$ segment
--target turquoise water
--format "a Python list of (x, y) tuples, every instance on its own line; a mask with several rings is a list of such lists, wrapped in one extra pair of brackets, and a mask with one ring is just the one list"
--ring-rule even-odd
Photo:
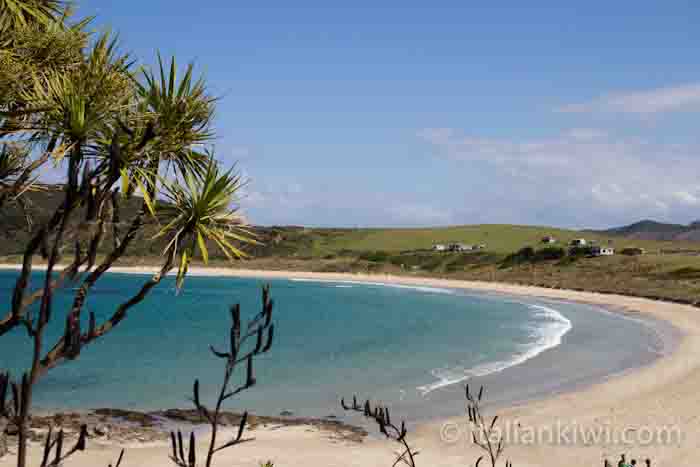
[[(231, 278), (189, 277), (183, 292), (176, 297), (173, 280), (169, 278), (149, 295), (117, 329), (96, 344), (84, 348), (80, 358), (51, 371), (37, 387), (36, 404), (44, 408), (76, 408), (115, 407), (141, 409), (187, 407), (193, 378), (200, 378), (204, 398), (213, 397), (222, 374), (220, 361), (208, 353), (209, 344), (225, 347), (229, 324), (228, 306), (240, 302), (244, 319), (260, 310), (260, 285), (270, 282), (275, 303), (276, 339), (272, 351), (256, 361), (257, 386), (230, 405), (231, 410), (246, 408), (273, 415), (285, 409), (300, 415), (325, 415), (337, 412), (337, 398), (354, 394), (392, 403), (411, 415), (436, 413), (430, 402), (458, 401), (462, 391), (456, 384), (470, 379), (509, 374), (514, 368), (528, 369), (528, 362), (544, 361), (567, 347), (567, 339), (578, 343), (575, 361), (570, 360), (548, 379), (561, 384), (581, 367), (592, 373), (616, 370), (659, 352), (650, 346), (653, 335), (638, 337), (647, 327), (606, 313), (594, 313), (583, 306), (476, 294), (446, 289), (372, 284)], [(145, 276), (111, 273), (97, 284), (85, 307), (99, 317), (108, 316), (119, 302), (139, 287)], [(16, 371), (27, 363), (32, 349), (25, 334), (19, 331), (0, 340), (0, 366)], [(72, 287), (58, 294), (50, 342), (62, 331), (62, 311), (70, 305)], [(0, 274), (0, 297), (8, 304), (17, 273), (3, 270)], [(615, 344), (615, 359), (601, 353), (601, 342), (617, 341), (616, 331), (628, 337)], [(527, 376), (538, 382), (544, 370), (552, 371), (551, 363), (545, 369), (528, 371)]]

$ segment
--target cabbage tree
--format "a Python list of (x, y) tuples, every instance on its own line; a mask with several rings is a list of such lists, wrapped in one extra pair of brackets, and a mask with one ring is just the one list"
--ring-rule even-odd
[[(241, 186), (240, 176), (221, 168), (207, 148), (214, 136), (213, 119), (215, 100), (208, 92), (204, 78), (197, 77), (191, 64), (181, 72), (173, 58), (167, 64), (158, 56), (156, 71), (137, 66), (134, 58), (122, 52), (115, 37), (108, 32), (95, 37), (86, 32), (86, 21), (72, 22), (63, 2), (0, 0), (0, 51), (0, 91), (0, 210), (21, 201), (28, 191), (41, 188), (40, 170), (51, 165), (63, 172), (60, 204), (48, 218), (30, 227), (31, 233), (9, 306), (0, 316), (0, 337), (17, 328), (23, 328), (32, 344), (31, 365), (19, 379), (4, 378), (6, 386), (15, 387), (13, 404), (6, 404), (0, 387), (0, 418), (10, 419), (19, 429), (18, 467), (26, 466), (28, 427), (34, 385), (52, 368), (78, 357), (83, 350), (113, 330), (169, 271), (177, 269), (177, 285), (181, 287), (192, 257), (200, 254), (207, 262), (210, 248), (218, 248), (231, 260), (243, 256), (242, 244), (252, 241), (243, 219), (232, 205)], [(158, 272), (130, 294), (103, 323), (83, 307), (93, 287), (129, 249), (150, 223), (160, 225), (157, 234), (167, 245)], [(77, 285), (70, 308), (63, 310), (55, 309), (54, 292), (69, 282)], [(129, 219), (121, 218), (119, 209), (124, 200), (137, 196), (141, 208)], [(64, 322), (62, 336), (54, 342), (46, 342), (45, 332), (50, 321)], [(39, 260), (46, 262), (41, 283), (30, 283), (34, 266)], [(108, 232), (113, 241), (105, 242)]]

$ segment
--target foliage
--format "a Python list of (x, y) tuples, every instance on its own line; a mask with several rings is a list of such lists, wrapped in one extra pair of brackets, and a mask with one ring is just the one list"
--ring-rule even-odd
[(385, 437), (394, 441), (402, 446), (402, 451), (398, 453), (397, 458), (393, 465), (395, 466), (400, 463), (409, 467), (416, 467), (415, 457), (420, 453), (414, 450), (409, 444), (407, 438), (408, 433), (406, 427), (405, 422), (402, 421), (400, 427), (395, 424), (391, 421), (390, 413), (388, 407), (376, 406), (373, 409), (369, 400), (365, 401), (362, 405), (358, 404), (356, 396), (353, 396), (353, 400), (351, 405), (347, 405), (344, 399), (341, 399), (341, 405), (344, 410), (362, 413), (365, 417), (373, 419), (377, 424), (380, 431)]
[(57, 15), (59, 17), (63, 10), (65, 2), (61, 0), (0, 0), (0, 34), (4, 33), (6, 34), (20, 27), (35, 24), (48, 25), (52, 23)]
[[(231, 308), (232, 325), (230, 329), (228, 351), (218, 351), (212, 345), (211, 350), (214, 356), (225, 361), (224, 377), (214, 409), (210, 409), (201, 401), (199, 381), (195, 380), (193, 387), (193, 402), (201, 418), (211, 426), (211, 432), (205, 466), (210, 467), (217, 452), (251, 440), (243, 438), (248, 412), (243, 413), (236, 436), (223, 444), (217, 444), (217, 436), (224, 402), (253, 387), (256, 383), (253, 366), (254, 358), (269, 351), (272, 345), (274, 333), (274, 325), (272, 321), (273, 303), (269, 295), (269, 286), (263, 288), (262, 297), (262, 309), (244, 329), (241, 324), (240, 306), (236, 305)], [(171, 432), (171, 460), (179, 467), (197, 467), (196, 448), (196, 434), (191, 432), (189, 438), (189, 448), (185, 447), (182, 432)], [(244, 383), (234, 389), (230, 388), (231, 380), (239, 364), (245, 364), (246, 369)], [(254, 338), (255, 346), (246, 350), (246, 343)]]
[(509, 255), (502, 261), (501, 267), (509, 267), (520, 264), (524, 263), (531, 262), (535, 259), (535, 252), (534, 248), (530, 246), (527, 246), (522, 248), (516, 252)]
[(528, 264), (549, 261), (561, 260), (566, 257), (566, 250), (560, 247), (550, 246), (537, 250), (529, 246), (527, 246), (508, 256), (501, 262), (501, 268), (505, 268), (528, 263)]
[[(21, 383), (12, 383), (9, 373), (0, 373), (0, 419), (5, 419), (16, 425), (21, 422), (20, 418), (24, 410), (24, 405), (31, 402), (29, 400), (29, 382), (27, 376), (23, 377)], [(41, 467), (57, 467), (64, 461), (77, 452), (85, 450), (87, 435), (87, 428), (84, 424), (80, 430), (78, 438), (73, 447), (64, 452), (63, 448), (64, 438), (64, 433), (62, 430), (54, 436), (51, 426), (49, 429), (44, 446)], [(8, 401), (8, 391), (13, 395)]]
[[(465, 389), (468, 418), (474, 444), (487, 453), (475, 461), (475, 467), (479, 466), (487, 454), (491, 467), (495, 467), (505, 448), (504, 440), (501, 434), (495, 429), (498, 416), (494, 416), (489, 422), (483, 414), (481, 403), (484, 391), (482, 386), (477, 395), (471, 393), (468, 384)], [(403, 464), (409, 467), (416, 467), (416, 457), (419, 453), (410, 446), (407, 440), (408, 432), (404, 421), (399, 427), (392, 422), (388, 408), (380, 406), (373, 407), (367, 399), (361, 406), (354, 395), (352, 404), (348, 405), (342, 398), (340, 404), (344, 410), (358, 412), (366, 417), (374, 420), (378, 425), (379, 431), (388, 438), (402, 445), (402, 450), (397, 454), (397, 458), (393, 465)], [(513, 467), (511, 461), (506, 461), (505, 467)]]
[(390, 257), (389, 253), (382, 251), (369, 251), (367, 252), (363, 252), (359, 254), (358, 258), (362, 260), (373, 262), (383, 262), (387, 261)]
[(664, 276), (669, 279), (676, 280), (696, 280), (700, 279), (700, 268), (694, 267), (683, 267), (667, 272)]
[(208, 95), (203, 76), (195, 79), (193, 64), (188, 65), (183, 76), (179, 79), (175, 59), (171, 58), (169, 72), (164, 66), (162, 58), (158, 56), (159, 71), (157, 75), (147, 69), (144, 73), (144, 83), (137, 83), (141, 106), (147, 124), (158, 129), (159, 138), (153, 143), (154, 149), (161, 155), (162, 160), (174, 165), (181, 170), (187, 167), (201, 168), (206, 166), (207, 157), (192, 148), (210, 141), (214, 135), (211, 128), (215, 99)]
[(574, 246), (570, 247), (568, 253), (571, 258), (576, 259), (587, 256), (591, 256), (593, 254), (593, 250), (591, 246)]
[[(478, 394), (474, 395), (470, 391), (468, 384), (465, 389), (465, 393), (467, 404), (468, 419), (472, 430), (472, 439), (473, 443), (485, 452), (488, 457), (491, 467), (495, 467), (505, 448), (503, 437), (496, 428), (497, 416), (492, 417), (490, 423), (483, 414), (481, 403), (484, 391), (483, 385), (479, 390)], [(484, 456), (480, 456), (476, 462), (474, 467), (478, 467)], [(511, 461), (506, 461), (506, 467), (512, 467)]]
[[(57, 365), (77, 359), (83, 350), (116, 328), (177, 263), (178, 288), (182, 286), (189, 262), (199, 252), (206, 262), (212, 244), (232, 259), (241, 257), (240, 244), (251, 241), (236, 208), (231, 207), (241, 187), (240, 176), (221, 168), (205, 145), (214, 137), (212, 122), (215, 99), (208, 94), (204, 78), (195, 76), (192, 64), (180, 75), (174, 57), (166, 68), (159, 56), (158, 72), (136, 67), (133, 57), (121, 51), (116, 36), (108, 32), (96, 36), (86, 30), (90, 19), (74, 21), (64, 2), (47, 0), (0, 0), (0, 151), (0, 208), (4, 217), (18, 206), (27, 212), (29, 193), (44, 186), (37, 184), (42, 171), (51, 164), (65, 173), (59, 190), (47, 190), (58, 199), (51, 209), (33, 224), (29, 215), (24, 216), (29, 229), (22, 250), (22, 265), (7, 312), (0, 316), (0, 337), (19, 327), (24, 329), (32, 345), (32, 364), (17, 382), (8, 380), (9, 387), (21, 389), (14, 398), (17, 410), (0, 413), (0, 418), (12, 417), (18, 431), (18, 467), (26, 466), (29, 417), (34, 385)], [(93, 313), (83, 320), (85, 302), (97, 282), (147, 229), (148, 222), (162, 224), (157, 234), (166, 244), (157, 273), (117, 307), (107, 319), (98, 323)], [(75, 291), (71, 305), (62, 312), (56, 309), (53, 292), (71, 282)], [(31, 289), (29, 281), (37, 256), (47, 262), (46, 272), (38, 288)], [(64, 333), (53, 342), (46, 342), (46, 325), (56, 318), (65, 323)], [(54, 465), (61, 461), (62, 434), (47, 438), (47, 451), (55, 447)], [(139, 191), (138, 207), (124, 216), (120, 208), (130, 202)], [(71, 455), (85, 445), (82, 437)], [(57, 273), (59, 262), (67, 262), (64, 269)], [(105, 245), (108, 230), (112, 241)]]
[[(167, 236), (171, 239), (164, 251), (164, 255), (180, 254), (181, 259), (179, 265), (176, 286), (181, 287), (190, 262), (199, 249), (205, 263), (208, 263), (209, 254), (205, 239), (211, 239), (229, 259), (245, 257), (245, 253), (231, 243), (237, 241), (248, 243), (254, 242), (249, 230), (245, 228), (243, 219), (236, 209), (231, 207), (231, 203), (241, 186), (240, 177), (229, 171), (223, 173), (212, 157), (204, 172), (200, 174), (192, 170), (187, 170), (184, 174), (185, 183), (174, 182), (168, 185), (165, 195), (169, 203), (164, 205), (159, 213), (168, 222), (155, 237)], [(179, 245), (183, 245), (181, 252), (177, 251)]]
[(623, 248), (620, 252), (620, 254), (625, 255), (632, 256), (636, 256), (644, 254), (644, 250), (640, 248), (632, 247), (626, 247), (628, 248)]
[(550, 246), (538, 250), (535, 254), (534, 261), (549, 261), (562, 259), (566, 256), (566, 252), (563, 248), (559, 247), (554, 247)]

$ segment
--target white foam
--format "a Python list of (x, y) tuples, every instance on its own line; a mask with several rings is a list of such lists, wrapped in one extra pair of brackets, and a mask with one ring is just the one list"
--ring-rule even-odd
[(571, 322), (558, 311), (541, 305), (527, 304), (535, 317), (541, 320), (545, 320), (544, 324), (537, 325), (530, 328), (531, 335), (534, 339), (533, 343), (527, 344), (522, 352), (517, 353), (507, 360), (491, 362), (467, 369), (462, 367), (444, 368), (438, 368), (431, 371), (431, 374), (438, 380), (432, 383), (417, 387), (423, 396), (437, 389), (462, 382), (471, 378), (499, 372), (522, 363), (535, 357), (545, 351), (561, 345), (563, 336), (573, 328)]
[[(376, 286), (388, 287), (414, 290), (429, 293), (455, 294), (455, 290), (443, 288), (410, 285), (381, 282), (355, 281), (351, 280), (312, 279), (301, 278), (291, 278), (288, 280), (295, 282), (309, 282), (333, 284), (343, 284), (347, 286), (357, 285)], [(339, 285), (335, 287), (340, 287)]]

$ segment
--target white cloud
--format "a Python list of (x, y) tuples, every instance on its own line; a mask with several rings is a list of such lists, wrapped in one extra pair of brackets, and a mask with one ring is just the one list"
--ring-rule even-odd
[(596, 219), (609, 218), (613, 219), (626, 218), (631, 220), (652, 216), (663, 218), (682, 215), (694, 218), (691, 208), (700, 204), (698, 177), (700, 170), (700, 147), (681, 144), (664, 145), (641, 139), (621, 138), (593, 129), (574, 129), (549, 138), (522, 140), (493, 139), (461, 135), (456, 131), (420, 131), (419, 136), (431, 145), (434, 154), (439, 157), (460, 164), (465, 173), (480, 174), (499, 185), (498, 201), (492, 196), (490, 203), (509, 202), (525, 213), (542, 210), (545, 205), (553, 217), (558, 211), (583, 225), (597, 225)]
[(570, 104), (555, 110), (566, 113), (594, 113), (598, 112), (646, 115), (677, 111), (700, 110), (700, 83), (692, 83), (683, 85), (659, 88), (649, 90), (624, 93), (618, 93), (600, 97), (589, 102), (583, 103)]
[(305, 193), (303, 187), (300, 183), (294, 182), (279, 185), (267, 184), (263, 184), (251, 182), (246, 188), (245, 192), (242, 196), (245, 206), (256, 208), (276, 206), (287, 208), (300, 208), (312, 203), (312, 199)]
[(457, 222), (452, 209), (437, 202), (416, 200), (414, 193), (400, 193), (384, 194), (369, 190), (356, 191), (353, 186), (344, 186), (340, 184), (330, 187), (316, 183), (303, 185), (295, 180), (285, 183), (268, 179), (263, 182), (253, 182), (247, 186), (241, 202), (244, 212), (252, 223), (264, 225), (378, 226), (396, 226), (449, 225)]
[(387, 212), (394, 223), (401, 225), (447, 225), (456, 223), (454, 215), (451, 209), (422, 203), (402, 203), (388, 207)]
[(585, 141), (589, 141), (593, 140), (606, 138), (608, 136), (607, 132), (598, 129), (586, 128), (576, 128), (569, 130), (566, 134), (572, 138), (578, 140)]
[(690, 205), (697, 205), (700, 201), (700, 200), (697, 196), (686, 191), (678, 191), (673, 193), (673, 195), (679, 202)]

